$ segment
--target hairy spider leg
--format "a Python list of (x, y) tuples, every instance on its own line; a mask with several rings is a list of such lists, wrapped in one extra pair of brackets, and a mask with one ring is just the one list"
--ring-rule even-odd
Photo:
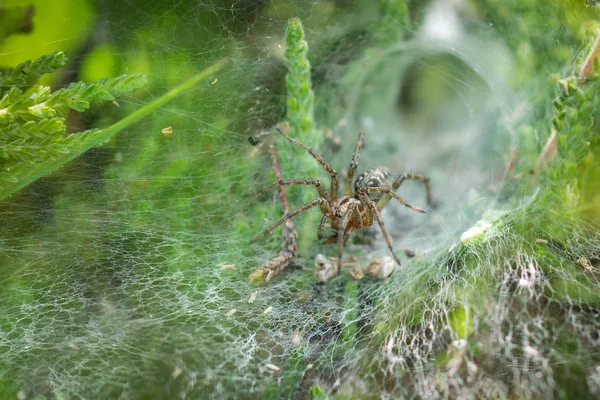
[[(273, 168), (275, 175), (278, 180), (282, 180), (283, 179), (281, 171), (279, 165), (277, 157), (277, 153), (275, 147), (271, 144), (269, 147)], [(279, 187), (280, 202), (281, 201), (285, 213), (290, 211), (289, 205), (286, 194), (285, 189), (282, 184)]]
[(370, 199), (367, 194), (367, 188), (361, 188), (357, 194), (362, 203), (366, 206), (372, 211), (375, 216), (388, 247), (393, 257), (399, 266), (402, 266), (399, 258), (393, 249), (391, 241), (387, 232), (384, 226), (384, 223), (381, 217), (380, 212), (373, 200)]
[[(407, 202), (390, 188), (384, 187), (367, 187), (363, 189), (368, 193), (384, 193), (399, 201), (401, 203), (406, 207), (414, 211), (421, 213), (425, 213), (426, 212), (422, 209), (411, 205)], [(387, 203), (387, 202), (382, 206), (377, 205), (380, 211)], [(380, 205), (383, 199), (379, 201)]]
[(347, 174), (344, 184), (344, 196), (352, 196), (353, 192), (352, 185), (352, 181), (358, 166), (359, 157), (359, 153), (363, 145), (364, 136), (362, 132), (360, 132), (359, 135), (354, 153)]
[(325, 212), (319, 224), (317, 233), (318, 239), (323, 239), (325, 236), (324, 227), (326, 222), (329, 217), (329, 213), (325, 214)]
[(279, 126), (275, 126), (276, 130), (289, 141), (293, 144), (303, 149), (309, 153), (320, 164), (330, 174), (331, 178), (331, 189), (330, 187), (331, 197), (326, 200), (331, 202), (335, 201), (338, 197), (339, 186), (338, 175), (334, 168), (329, 165), (321, 156), (308, 146), (288, 136)]
[(330, 207), (326, 199), (319, 197), (287, 213), (281, 218), (276, 222), (270, 226), (250, 241), (250, 245), (251, 244), (257, 241), (266, 235), (272, 233), (274, 229), (280, 225), (287, 220), (292, 218), (297, 215), (317, 205), (326, 205), (327, 209)]
[[(250, 193), (250, 195), (257, 195), (265, 192), (276, 187), (279, 187), (283, 185), (314, 185), (316, 188), (320, 196), (326, 200), (330, 199), (329, 198), (329, 194), (324, 186), (320, 180), (316, 179), (282, 179), (263, 188), (256, 192)], [(321, 204), (321, 210), (324, 214), (329, 212), (329, 209), (323, 204)]]
[(427, 204), (431, 204), (432, 200), (431, 192), (430, 187), (430, 181), (429, 177), (423, 175), (407, 173), (403, 173), (399, 175), (399, 176), (393, 184), (392, 188), (394, 191), (398, 189), (402, 183), (406, 180), (411, 180), (423, 182), (425, 186)]
[[(427, 204), (431, 204), (432, 200), (430, 188), (430, 180), (427, 176), (422, 175), (407, 173), (401, 173), (392, 185), (392, 190), (396, 191), (405, 180), (411, 180), (423, 182), (425, 186), (426, 194)], [(377, 205), (380, 210), (384, 208), (390, 200), (390, 196), (394, 196), (390, 193), (383, 196), (379, 201)]]
[(362, 219), (359, 211), (358, 210), (358, 203), (354, 203), (349, 205), (347, 212), (344, 216), (340, 225), (338, 228), (337, 236), (338, 256), (338, 276), (341, 272), (342, 264), (342, 258), (343, 248), (349, 236), (350, 232), (346, 232), (346, 228), (352, 216), (354, 219), (356, 226), (355, 230), (359, 230), (363, 228)]
[[(356, 206), (351, 208), (353, 209), (352, 210), (355, 222), (355, 229), (353, 230), (360, 230), (364, 228), (363, 224), (362, 217), (358, 208), (358, 204), (356, 204)], [(345, 238), (344, 243), (348, 240)]]

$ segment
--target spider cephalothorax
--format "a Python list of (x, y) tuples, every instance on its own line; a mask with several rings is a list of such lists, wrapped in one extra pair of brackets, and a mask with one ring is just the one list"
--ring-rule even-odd
[[(325, 239), (325, 243), (338, 243), (338, 275), (341, 269), (343, 248), (347, 241), (351, 232), (370, 226), (376, 221), (396, 262), (400, 265), (400, 260), (393, 249), (389, 236), (385, 228), (380, 212), (393, 197), (408, 208), (421, 213), (426, 211), (409, 204), (395, 192), (405, 180), (414, 180), (423, 182), (425, 186), (428, 205), (431, 201), (429, 178), (419, 175), (403, 173), (394, 179), (388, 169), (381, 167), (368, 170), (359, 175), (352, 186), (352, 181), (358, 165), (359, 154), (363, 143), (363, 134), (360, 134), (344, 183), (344, 196), (339, 197), (339, 182), (338, 173), (318, 154), (312, 149), (287, 135), (279, 126), (275, 129), (290, 142), (310, 153), (331, 176), (331, 183), (329, 192), (320, 180), (311, 178), (299, 179), (282, 179), (260, 190), (257, 194), (282, 185), (313, 185), (317, 189), (319, 197), (289, 212), (249, 242), (253, 243), (271, 232), (285, 221), (309, 209), (318, 205), (323, 215), (317, 233), (319, 239)], [(332, 235), (326, 236), (324, 231), (327, 220), (334, 231)]]

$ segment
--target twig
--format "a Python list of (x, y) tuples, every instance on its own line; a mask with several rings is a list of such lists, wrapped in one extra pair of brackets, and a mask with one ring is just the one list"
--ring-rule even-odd
[(503, 180), (507, 180), (511, 175), (517, 163), (518, 159), (518, 150), (519, 149), (515, 148), (512, 154), (511, 160), (510, 161), (507, 165), (504, 172), (503, 176)]
[(545, 145), (537, 160), (536, 165), (536, 169), (540, 170), (550, 161), (555, 157), (556, 153), (557, 138), (558, 132), (553, 129), (551, 135)]
[(579, 72), (579, 79), (582, 81), (588, 76), (592, 74), (594, 69), (594, 62), (596, 58), (600, 52), (600, 31), (598, 31), (595, 41), (586, 59), (582, 65)]
[[(271, 156), (274, 172), (277, 180), (284, 180), (278, 163), (277, 154), (274, 146), (270, 144), (269, 149)], [(290, 211), (289, 204), (287, 200), (285, 189), (283, 185), (279, 185), (279, 192), (280, 198), (283, 207), (286, 214)], [(291, 220), (288, 220), (289, 221), (291, 224)]]
[[(260, 266), (249, 277), (251, 283), (257, 284), (269, 282), (272, 278), (279, 274), (290, 262), (297, 254), (297, 249), (296, 240), (298, 236), (292, 221), (289, 219), (285, 221), (283, 230), (281, 250), (278, 255)], [(274, 172), (277, 180), (283, 179), (277, 158), (277, 154), (273, 145), (269, 145), (269, 149), (271, 156)], [(279, 196), (286, 215), (290, 210), (285, 191), (284, 186), (280, 184), (279, 189)]]

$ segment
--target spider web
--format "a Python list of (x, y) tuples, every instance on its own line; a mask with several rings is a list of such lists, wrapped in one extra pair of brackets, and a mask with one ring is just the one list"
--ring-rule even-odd
[[(539, 150), (542, 133), (524, 135), (519, 129), (541, 115), (522, 92), (514, 92), (511, 82), (519, 61), (483, 15), (460, 16), (468, 7), (443, 9), (442, 2), (414, 7), (417, 23), (410, 40), (393, 42), (373, 52), (379, 40), (369, 33), (381, 18), (372, 2), (246, 1), (201, 1), (193, 2), (101, 2), (93, 3), (95, 26), (89, 48), (102, 43), (122, 74), (144, 68), (150, 79), (148, 92), (118, 101), (124, 110), (137, 108), (221, 57), (233, 57), (233, 65), (104, 145), (0, 205), (0, 393), (3, 398), (97, 399), (307, 398), (310, 386), (317, 385), (338, 398), (550, 398), (600, 393), (598, 285), (593, 263), (600, 259), (600, 238), (587, 227), (566, 218), (549, 227), (528, 227), (523, 216), (539, 194), (517, 179), (503, 179), (514, 148)], [(316, 283), (313, 262), (318, 253), (335, 256), (335, 248), (316, 242), (317, 209), (295, 218), (300, 257), (267, 285), (255, 288), (248, 283), (249, 274), (279, 252), (280, 230), (250, 247), (248, 240), (282, 216), (276, 192), (253, 199), (245, 195), (275, 180), (266, 146), (276, 145), (285, 178), (328, 177), (309, 157), (271, 134), (271, 127), (285, 117), (284, 27), (287, 17), (301, 16), (310, 46), (317, 124), (341, 140), (340, 151), (329, 140), (310, 144), (339, 171), (347, 168), (359, 129), (366, 134), (358, 172), (381, 165), (396, 173), (410, 172), (430, 175), (436, 204), (424, 217), (391, 202), (382, 213), (398, 254), (409, 248), (416, 257), (402, 256), (403, 265), (387, 280), (352, 280), (347, 272), (326, 284)], [(390, 254), (377, 228), (369, 228), (352, 239), (344, 253), (364, 263)], [(399, 191), (414, 206), (426, 206), (422, 185), (408, 182)], [(112, 109), (101, 109), (77, 123), (101, 126), (117, 113)], [(311, 198), (313, 187), (288, 188), (292, 208)], [(457, 17), (440, 30), (440, 13)], [(247, 143), (250, 135), (261, 138), (257, 147)], [(160, 130), (170, 125), (174, 133), (165, 137)]]

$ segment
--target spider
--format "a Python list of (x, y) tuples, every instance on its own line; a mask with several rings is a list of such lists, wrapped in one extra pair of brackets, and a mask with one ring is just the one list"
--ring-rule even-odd
[[(402, 173), (394, 180), (388, 168), (380, 167), (368, 170), (359, 175), (352, 186), (352, 180), (358, 166), (359, 154), (363, 144), (363, 134), (360, 132), (356, 147), (344, 183), (344, 195), (339, 198), (339, 181), (338, 174), (321, 156), (308, 146), (288, 136), (278, 125), (275, 129), (287, 140), (308, 152), (331, 176), (329, 192), (320, 180), (311, 178), (295, 179), (282, 179), (265, 187), (254, 194), (259, 194), (265, 192), (281, 185), (313, 185), (317, 190), (319, 197), (297, 208), (285, 213), (279, 220), (267, 228), (250, 241), (251, 244), (271, 233), (281, 224), (297, 215), (318, 205), (323, 215), (317, 233), (319, 239), (325, 239), (324, 244), (330, 244), (337, 243), (338, 253), (337, 275), (341, 272), (343, 249), (351, 233), (372, 225), (377, 221), (389, 249), (397, 264), (401, 265), (400, 259), (395, 252), (381, 216), (381, 211), (393, 197), (407, 208), (420, 213), (426, 213), (423, 209), (411, 205), (395, 192), (405, 180), (413, 180), (423, 182), (425, 186), (427, 202), (431, 204), (431, 198), (429, 178), (422, 175)], [(324, 230), (327, 219), (334, 231), (330, 236), (326, 236)]]

